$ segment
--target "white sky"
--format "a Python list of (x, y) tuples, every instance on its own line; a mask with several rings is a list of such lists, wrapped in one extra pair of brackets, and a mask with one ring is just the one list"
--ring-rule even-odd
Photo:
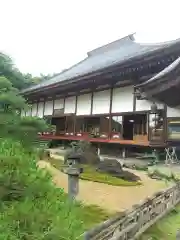
[(136, 39), (140, 42), (156, 42), (174, 39), (180, 37), (180, 1), (176, 0), (120, 0), (38, 0), (0, 0), (0, 50), (10, 55), (19, 69), (23, 72), (29, 72), (35, 75), (59, 72), (84, 58), (87, 51), (122, 37), (131, 33), (136, 32)]

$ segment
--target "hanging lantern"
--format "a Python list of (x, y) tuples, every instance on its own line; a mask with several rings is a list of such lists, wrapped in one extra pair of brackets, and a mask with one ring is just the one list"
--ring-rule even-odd
[(151, 106), (151, 113), (157, 113), (158, 112), (158, 108), (156, 104), (154, 102)]

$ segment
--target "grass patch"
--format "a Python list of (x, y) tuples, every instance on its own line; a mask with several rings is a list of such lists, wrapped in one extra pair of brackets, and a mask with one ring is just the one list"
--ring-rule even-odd
[(149, 177), (161, 180), (163, 180), (177, 182), (179, 180), (177, 176), (176, 177), (175, 173), (171, 172), (169, 174), (160, 170), (161, 169), (152, 169), (154, 170), (149, 169), (148, 171), (148, 175)]
[(100, 208), (99, 206), (93, 205), (86, 205), (83, 210), (82, 213), (83, 218), (84, 220), (85, 226), (85, 230), (88, 230), (92, 228), (96, 225), (103, 222), (112, 217), (118, 213), (111, 213), (105, 210)]
[[(83, 173), (80, 175), (80, 179), (90, 181), (102, 183), (114, 186), (135, 186), (143, 184), (140, 182), (134, 182), (126, 181), (122, 179), (114, 177), (109, 174), (103, 173), (96, 171), (95, 167), (88, 165), (82, 165), (83, 169)], [(59, 159), (49, 158), (51, 159), (45, 160), (51, 163), (54, 167), (60, 170), (62, 170), (63, 166), (63, 161)]]
[(149, 239), (156, 240), (172, 240), (176, 239), (176, 235), (179, 228), (180, 230), (180, 205), (179, 205), (168, 215), (162, 219), (157, 223), (146, 231), (139, 240), (145, 240)]
[(141, 182), (134, 182), (126, 181), (122, 179), (111, 176), (110, 174), (98, 172), (93, 166), (84, 165), (83, 168), (84, 168), (84, 172), (82, 173), (80, 177), (81, 179), (96, 182), (103, 183), (115, 186), (134, 186), (141, 185)]

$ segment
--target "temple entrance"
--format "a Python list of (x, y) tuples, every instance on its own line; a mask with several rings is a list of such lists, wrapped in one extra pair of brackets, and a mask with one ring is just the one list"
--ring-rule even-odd
[(133, 140), (134, 126), (134, 116), (132, 115), (128, 116), (124, 116), (123, 123), (123, 139), (126, 140)]
[(56, 126), (56, 135), (64, 135), (65, 131), (65, 127), (66, 117), (64, 116), (62, 117), (53, 117), (51, 121), (51, 124), (55, 126)]
[(146, 141), (148, 140), (147, 131), (147, 114), (134, 114), (130, 115), (125, 115), (123, 118), (123, 139), (126, 140), (142, 141)]

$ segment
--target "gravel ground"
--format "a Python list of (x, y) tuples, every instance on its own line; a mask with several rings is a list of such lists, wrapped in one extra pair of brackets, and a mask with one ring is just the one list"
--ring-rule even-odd
[[(127, 187), (111, 186), (106, 184), (93, 182), (89, 181), (80, 180), (79, 185), (80, 192), (77, 198), (83, 202), (88, 205), (91, 204), (97, 205), (103, 208), (113, 212), (121, 211), (132, 207), (132, 205), (137, 204), (144, 200), (146, 197), (150, 196), (154, 193), (161, 189), (168, 187), (167, 183), (151, 179), (147, 176), (145, 172), (127, 169), (140, 177), (144, 185), (139, 186)], [(38, 165), (42, 168), (47, 168), (52, 174), (54, 183), (58, 186), (62, 188), (67, 192), (67, 175), (59, 171), (48, 163), (44, 161), (40, 161)]]

